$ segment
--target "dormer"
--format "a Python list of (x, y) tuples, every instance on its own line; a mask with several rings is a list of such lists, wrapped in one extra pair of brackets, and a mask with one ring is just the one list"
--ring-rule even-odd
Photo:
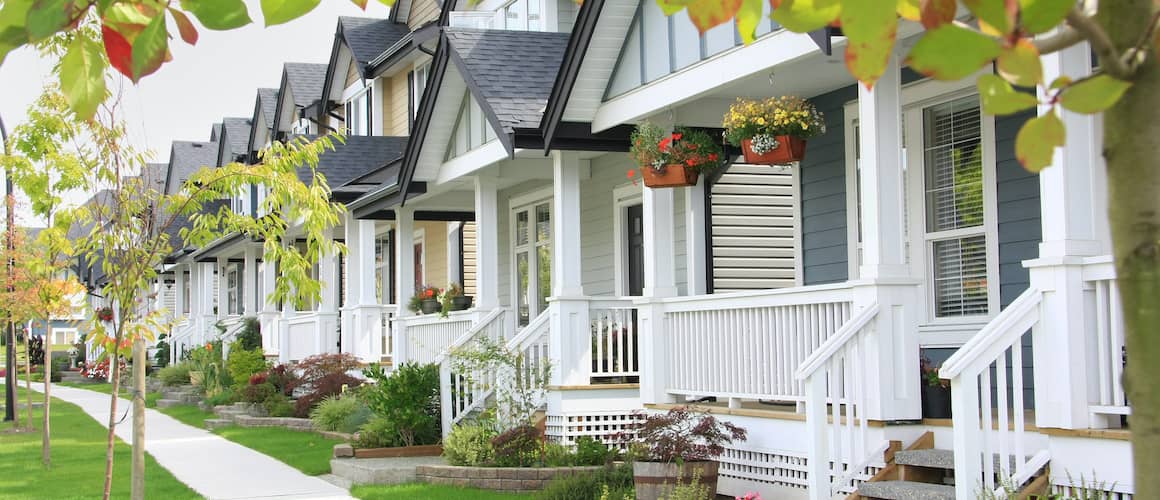
[(307, 114), (306, 109), (319, 102), (327, 68), (326, 64), (298, 63), (285, 63), (276, 103), (273, 124), (273, 139), (280, 140), (290, 134), (317, 134), (319, 127), (314, 117)]
[(251, 124), (249, 136), (247, 143), (247, 163), (257, 163), (257, 152), (269, 144), (272, 139), (272, 134), (278, 90), (270, 88), (259, 88), (257, 92), (254, 109), (250, 120)]
[(335, 39), (326, 73), (319, 105), (312, 109), (311, 115), (317, 116), (317, 121), (332, 130), (347, 129), (348, 135), (380, 135), (384, 134), (383, 119), (390, 112), (384, 100), (384, 88), (388, 89), (385, 96), (390, 97), (390, 82), (378, 77), (375, 64), (382, 56), (407, 45), (412, 36), (406, 24), (384, 19), (349, 17), (340, 17), (336, 28)]

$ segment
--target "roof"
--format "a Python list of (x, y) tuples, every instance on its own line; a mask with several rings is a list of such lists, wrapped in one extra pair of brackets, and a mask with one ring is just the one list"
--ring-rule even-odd
[(205, 166), (216, 166), (217, 143), (209, 142), (173, 141), (169, 165), (169, 169), (165, 184), (166, 194), (172, 194), (178, 192), (186, 180), (196, 171)]
[(228, 117), (223, 119), (222, 126), (223, 131), (219, 138), (219, 148), (224, 150), (224, 154), (220, 154), (215, 164), (225, 164), (233, 161), (238, 156), (247, 154), (247, 149), (250, 135), (251, 119), (246, 118)]
[(212, 125), (209, 141), (213, 142), (217, 142), (221, 135), (222, 127), (222, 123), (219, 122)]
[[(286, 63), (284, 67), (285, 83), (290, 87), (295, 106), (302, 107), (309, 106), (320, 98), (326, 74), (327, 65), (310, 63)], [(271, 112), (271, 123), (273, 123), (273, 112)]]
[[(325, 152), (320, 156), (317, 168), (326, 178), (328, 185), (332, 188), (337, 188), (380, 168), (402, 157), (408, 138), (388, 136), (349, 136), (344, 143), (334, 142), (334, 150)], [(299, 179), (306, 183), (311, 181), (309, 169), (300, 169)], [(299, 136), (312, 140), (317, 136)]]
[(526, 31), (482, 30), (455, 28), (447, 28), (445, 32), (455, 62), (471, 90), (493, 113), (504, 133), (511, 134), (513, 130), (539, 127), (548, 98), (551, 93), (569, 38), (568, 33), (553, 33)]
[(257, 97), (262, 115), (267, 127), (271, 127), (273, 123), (277, 101), (278, 89), (272, 88), (259, 88), (257, 91)]
[(342, 16), (338, 20), (339, 26), (338, 33), (349, 48), (354, 58), (358, 62), (360, 74), (363, 68), (409, 33), (408, 26), (404, 23), (396, 23), (388, 19)]

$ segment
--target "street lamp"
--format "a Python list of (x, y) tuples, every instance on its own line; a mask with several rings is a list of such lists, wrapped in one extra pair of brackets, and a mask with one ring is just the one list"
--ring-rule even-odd
[[(4, 421), (11, 421), (15, 420), (16, 365), (15, 360), (16, 354), (13, 322), (7, 317), (6, 341), (5, 404), (5, 412)], [(12, 257), (13, 247), (12, 235), (14, 220), (12, 197), (13, 193), (13, 185), (10, 173), (5, 169), (5, 180), (6, 230), (6, 244), (8, 252), (8, 259), (6, 263), (9, 294), (13, 291), (12, 277), (13, 265)], [(2, 117), (0, 117), (0, 140), (3, 144), (4, 154), (9, 154), (8, 138)]]

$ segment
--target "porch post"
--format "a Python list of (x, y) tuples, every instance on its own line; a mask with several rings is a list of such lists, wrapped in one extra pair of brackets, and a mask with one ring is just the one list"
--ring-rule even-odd
[(462, 245), (460, 228), (464, 225), (462, 222), (447, 223), (446, 243), (447, 245), (446, 257), (447, 263), (447, 274), (449, 283), (458, 283), (462, 288), (463, 282), (461, 263), (462, 262), (460, 249)]
[[(1043, 293), (1041, 327), (1033, 330), (1036, 425), (1041, 427), (1064, 428), (1108, 427), (1113, 421), (1089, 414), (1089, 377), (1095, 377), (1089, 358), (1088, 337), (1094, 335), (1097, 320), (1089, 307), (1083, 276), (1084, 258), (1111, 253), (1110, 230), (1107, 221), (1106, 174), (1100, 151), (1102, 143), (1095, 116), (1072, 113), (1061, 113), (1066, 126), (1066, 146), (1055, 151), (1052, 166), (1039, 173), (1043, 240), (1039, 247), (1039, 258), (1023, 263), (1030, 270), (1030, 285)], [(1047, 81), (1064, 75), (1077, 80), (1092, 73), (1089, 44), (1084, 43), (1041, 57)], [(1040, 114), (1048, 112), (1048, 107), (1040, 107)]]
[(405, 324), (403, 319), (413, 314), (408, 308), (408, 304), (415, 292), (414, 273), (414, 232), (413, 209), (406, 207), (399, 207), (395, 209), (396, 216), (395, 239), (396, 248), (395, 255), (395, 267), (397, 308), (396, 317), (392, 330), (394, 351), (393, 356), (393, 362), (397, 365), (407, 361)]
[(657, 189), (645, 188), (642, 193), (643, 205), (644, 255), (644, 278), (643, 299), (637, 301), (640, 342), (640, 388), (641, 402), (647, 404), (666, 403), (675, 401), (672, 395), (667, 393), (668, 356), (667, 333), (664, 323), (664, 306), (660, 299), (677, 295), (675, 280), (674, 229), (674, 194), (672, 189)]
[[(855, 289), (854, 311), (877, 304), (881, 309), (873, 326), (873, 339), (865, 343), (869, 347), (865, 372), (858, 375), (868, 379), (868, 418), (878, 420), (915, 419), (921, 417), (919, 377), (909, 375), (918, 371), (917, 308), (917, 280), (912, 279), (906, 262), (904, 179), (902, 165), (901, 78), (898, 56), (893, 54), (884, 73), (871, 90), (858, 86), (861, 206), (862, 212), (863, 263), (860, 269), (861, 279)], [(894, 373), (906, 374), (895, 378)], [(890, 367), (904, 367), (901, 371)]]
[[(288, 298), (282, 302), (280, 320), (277, 322), (278, 330), (277, 334), (279, 339), (279, 363), (287, 363), (291, 358), (292, 352), (294, 349), (291, 343), (289, 324), (289, 320), (297, 315), (297, 290), (291, 288)], [(294, 240), (290, 239), (282, 244), (288, 248), (294, 247)]]
[(257, 258), (258, 248), (251, 244), (247, 243), (244, 253), (243, 275), (241, 284), (243, 291), (244, 310), (242, 312), (244, 316), (251, 317), (256, 315), (259, 309), (259, 305), (257, 274)]
[(214, 290), (214, 275), (217, 263), (211, 262), (197, 264), (200, 269), (201, 284), (199, 293), (202, 297), (200, 302), (202, 307), (201, 315), (202, 319), (200, 329), (201, 342), (204, 343), (209, 340), (209, 332), (217, 318), (214, 308), (215, 297)]
[[(321, 294), (317, 312), (316, 353), (332, 353), (338, 351), (338, 321), (339, 277), (340, 273), (339, 264), (339, 256), (337, 252), (322, 254), (319, 260), (319, 277), (321, 288)], [(329, 233), (327, 237), (334, 236)]]
[(340, 351), (357, 353), (356, 342), (355, 338), (357, 330), (355, 308), (359, 301), (359, 283), (362, 278), (360, 247), (360, 236), (357, 225), (352, 212), (344, 214), (344, 222), (343, 226), (345, 243), (347, 247), (347, 257), (343, 263), (345, 267), (344, 296), (341, 304), (340, 327)]
[(259, 265), (258, 276), (260, 283), (258, 287), (259, 292), (257, 298), (260, 309), (259, 315), (260, 327), (264, 351), (268, 354), (278, 354), (285, 346), (279, 342), (279, 317), (278, 304), (273, 298), (276, 276), (276, 267), (274, 263), (263, 259)]
[[(188, 313), (185, 309), (185, 290), (186, 274), (181, 263), (174, 267), (175, 281), (175, 297), (174, 318), (179, 319)], [(175, 360), (176, 358), (171, 358)]]
[(359, 220), (348, 214), (346, 224), (346, 242), (348, 247), (345, 303), (342, 316), (343, 330), (342, 340), (344, 352), (350, 352), (358, 356), (365, 362), (380, 362), (383, 355), (381, 345), (381, 308), (376, 304), (375, 289), (375, 222), (371, 220)]
[(686, 230), (686, 257), (687, 295), (705, 295), (708, 289), (707, 276), (706, 228), (707, 210), (705, 200), (705, 193), (708, 181), (706, 176), (699, 176), (697, 184), (684, 189), (685, 198)]
[(590, 377), (591, 349), (588, 304), (582, 284), (581, 225), (580, 217), (581, 207), (581, 170), (588, 165), (573, 152), (555, 151), (552, 157), (553, 170), (552, 245), (552, 292), (550, 314), (551, 327), (549, 345), (550, 355), (554, 368), (551, 373), (551, 385), (588, 385)]
[(482, 311), (489, 311), (499, 306), (499, 274), (498, 270), (499, 236), (498, 229), (499, 217), (496, 179), (483, 175), (477, 175), (475, 179), (476, 253), (476, 295), (475, 302), (476, 308)]

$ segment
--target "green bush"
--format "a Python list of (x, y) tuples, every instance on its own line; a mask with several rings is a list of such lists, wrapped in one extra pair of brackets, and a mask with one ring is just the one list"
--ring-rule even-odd
[(544, 444), (543, 453), (543, 465), (546, 467), (559, 467), (572, 466), (576, 465), (575, 460), (575, 455), (565, 446), (561, 444), (552, 442), (548, 442)]
[(625, 498), (625, 494), (632, 495), (627, 498), (634, 498), (633, 491), (633, 477), (632, 466), (628, 464), (621, 464), (602, 469), (593, 473), (561, 476), (549, 482), (544, 489), (535, 496), (535, 500), (599, 500), (603, 498), (618, 500)]
[(268, 416), (273, 417), (288, 417), (293, 415), (294, 411), (294, 406), (286, 396), (281, 394), (276, 393), (271, 395), (263, 402), (263, 406), (266, 411)]
[(353, 433), (369, 420), (370, 412), (360, 400), (352, 395), (328, 396), (310, 412), (310, 417), (316, 428), (329, 431), (335, 431), (347, 433)]
[(238, 397), (235, 391), (231, 388), (224, 388), (211, 395), (207, 395), (204, 402), (211, 407), (221, 405), (228, 405), (238, 401)]
[(264, 382), (259, 384), (248, 385), (240, 390), (240, 396), (241, 400), (250, 403), (265, 403), (270, 397), (279, 393), (276, 387), (272, 384), (268, 382)]
[(360, 427), (353, 443), (356, 448), (381, 448), (398, 446), (397, 430), (394, 424), (387, 419), (380, 416), (372, 416), (369, 420)]
[(433, 364), (422, 365), (406, 363), (395, 368), (389, 376), (376, 364), (364, 370), (364, 375), (375, 383), (360, 390), (360, 396), (375, 415), (383, 417), (394, 424), (400, 446), (411, 446), (437, 443), (441, 434), (441, 415), (439, 405), (439, 377), (438, 366)]
[(161, 368), (167, 367), (170, 363), (170, 350), (171, 346), (167, 340), (167, 335), (163, 334), (159, 337), (157, 344), (155, 346), (157, 350), (154, 355), (154, 367)]
[(451, 465), (468, 466), (490, 465), (494, 459), (494, 449), (492, 445), (492, 440), (497, 434), (493, 426), (486, 423), (464, 423), (454, 427), (445, 439), (443, 447), (443, 455)]
[(247, 350), (241, 349), (242, 345), (240, 340), (231, 344), (231, 349), (226, 363), (232, 380), (238, 385), (246, 385), (252, 375), (263, 372), (268, 368), (268, 364), (261, 350)]
[(584, 466), (604, 465), (613, 461), (617, 458), (618, 453), (616, 449), (610, 448), (604, 444), (589, 436), (581, 436), (576, 440), (575, 465)]
[(504, 467), (521, 467), (530, 466), (540, 461), (541, 446), (543, 441), (543, 435), (535, 426), (524, 424), (508, 430), (494, 437), (491, 442), (493, 448), (496, 465)]
[(187, 361), (167, 366), (159, 370), (157, 375), (164, 385), (171, 386), (189, 384), (190, 380), (189, 373), (192, 366)]
[(244, 325), (236, 337), (236, 342), (241, 344), (241, 349), (248, 351), (261, 350), (262, 346), (262, 339), (260, 331), (260, 323), (256, 317), (246, 317), (242, 319)]

